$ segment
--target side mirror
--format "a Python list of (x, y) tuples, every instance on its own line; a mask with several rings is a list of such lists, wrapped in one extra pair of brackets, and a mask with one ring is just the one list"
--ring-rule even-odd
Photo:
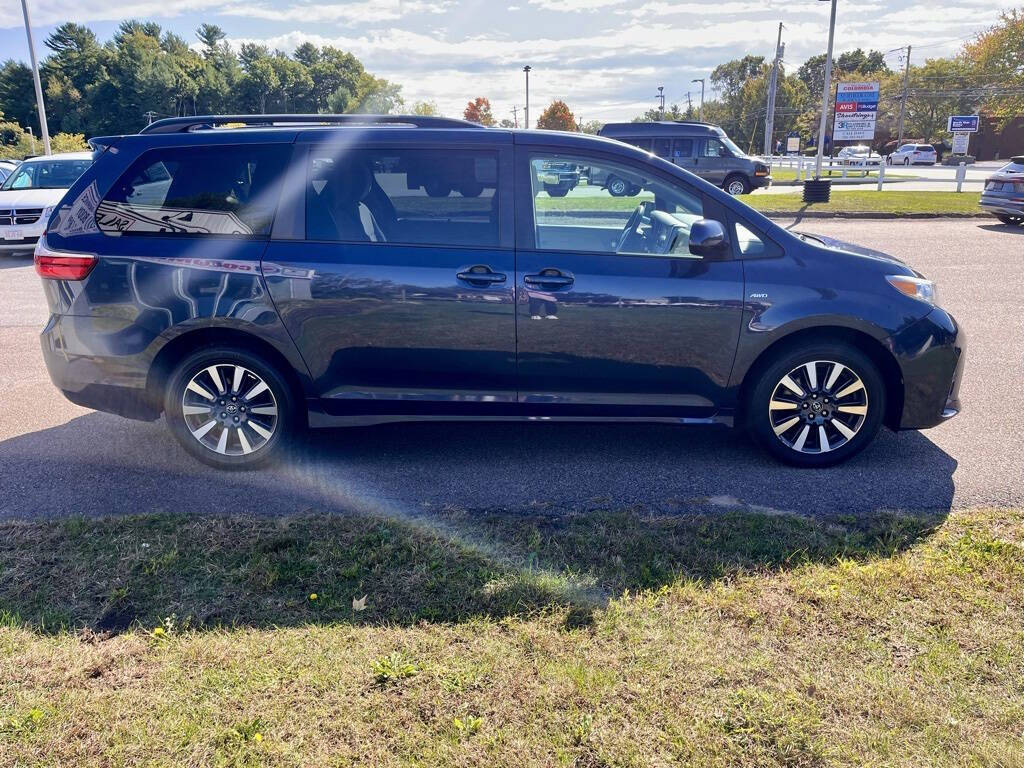
[(691, 226), (689, 237), (689, 249), (691, 254), (707, 258), (720, 258), (728, 254), (729, 242), (724, 227), (719, 221), (711, 219), (700, 219)]

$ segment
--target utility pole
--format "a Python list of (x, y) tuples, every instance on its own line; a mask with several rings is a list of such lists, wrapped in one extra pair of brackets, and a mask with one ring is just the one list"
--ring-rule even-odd
[(524, 111), (524, 127), (528, 130), (530, 126), (529, 113), (529, 74), (532, 70), (531, 66), (527, 65), (522, 69), (525, 74), (525, 91), (526, 97)]
[(661, 119), (664, 120), (665, 114), (665, 103), (664, 86), (658, 86), (658, 93), (656, 97), (660, 100), (660, 111)]
[(698, 79), (693, 79), (690, 83), (695, 83), (699, 82), (701, 85), (701, 95), (699, 109), (698, 120), (703, 123), (703, 107), (704, 97), (705, 81), (702, 77)]
[(32, 69), (38, 113), (45, 154), (50, 156), (51, 152), (50, 140), (47, 123), (39, 70), (31, 28), (30, 17), (27, 0), (22, 0), (23, 13)]
[(783, 46), (781, 39), (783, 25), (780, 21), (779, 26), (776, 53), (771, 73), (767, 99), (764, 146), (764, 154), (771, 157), (774, 148), (772, 144), (774, 123), (775, 107), (779, 67), (783, 54)]
[(518, 111), (519, 109), (517, 105), (514, 105), (511, 111), (513, 112), (514, 118), (514, 127), (518, 129)]
[(143, 117), (147, 119), (147, 125), (151, 124), (158, 113), (152, 110), (149, 110), (143, 114)]
[(816, 159), (815, 180), (820, 179), (826, 133), (829, 99), (831, 87), (832, 62), (837, 4), (837, 0), (831, 0), (830, 22), (827, 51), (823, 81), (822, 107), (819, 125)]
[(904, 124), (905, 112), (908, 93), (909, 70), (910, 66), (911, 46), (908, 44), (906, 48), (906, 57), (901, 104), (898, 122), (898, 138), (897, 147), (903, 144)]
[(691, 94), (689, 91), (686, 93), (687, 103), (687, 118), (689, 119), (692, 114), (692, 101)]

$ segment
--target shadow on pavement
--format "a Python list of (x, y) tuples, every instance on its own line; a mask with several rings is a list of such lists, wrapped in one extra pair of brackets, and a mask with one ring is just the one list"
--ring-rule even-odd
[(10, 254), (0, 253), (0, 270), (6, 269), (27, 267), (33, 265), (33, 257), (31, 253), (12, 255)]
[[(843, 467), (813, 471), (789, 469), (768, 461), (741, 436), (722, 431), (653, 426), (528, 424), (404, 425), (314, 433), (287, 465), (259, 473), (220, 473), (192, 462), (168, 437), (161, 423), (143, 424), (91, 413), (67, 424), (0, 442), (0, 596), (0, 615), (42, 630), (81, 627), (113, 633), (175, 615), (197, 627), (297, 625), (313, 622), (401, 623), (526, 615), (551, 607), (565, 608), (569, 625), (586, 624), (593, 610), (623, 592), (655, 588), (682, 578), (708, 583), (742, 571), (788, 568), (796, 564), (893, 555), (929, 533), (952, 507), (954, 460), (919, 433), (882, 434), (875, 446)], [(366, 611), (353, 611), (351, 599), (368, 595)]]

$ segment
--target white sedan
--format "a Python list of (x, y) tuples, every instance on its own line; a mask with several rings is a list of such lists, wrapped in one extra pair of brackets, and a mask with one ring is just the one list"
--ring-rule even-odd
[(839, 150), (836, 156), (843, 164), (856, 167), (871, 166), (877, 166), (881, 164), (882, 157), (872, 153), (870, 147), (863, 145), (846, 146)]
[(76, 152), (30, 158), (20, 163), (0, 185), (0, 252), (32, 252), (54, 208), (77, 179), (93, 163), (93, 154), (89, 152)]
[(888, 165), (912, 165), (921, 164), (934, 165), (937, 161), (937, 154), (935, 149), (932, 145), (926, 144), (904, 144), (889, 155), (886, 160)]

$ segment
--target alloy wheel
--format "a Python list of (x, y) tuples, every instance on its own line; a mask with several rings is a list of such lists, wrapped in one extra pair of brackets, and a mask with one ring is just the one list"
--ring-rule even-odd
[(847, 365), (829, 360), (819, 360), (801, 364), (782, 377), (774, 389), (768, 407), (768, 418), (776, 437), (785, 445), (798, 453), (821, 454), (836, 450), (854, 439), (866, 421), (869, 406), (867, 389), (859, 375)]
[(740, 195), (744, 193), (744, 186), (743, 182), (738, 180), (734, 180), (728, 184), (726, 191), (731, 195), (736, 196)]
[(251, 370), (235, 363), (215, 363), (200, 370), (192, 376), (185, 388), (182, 397), (182, 413), (189, 432), (205, 448), (216, 453), (229, 456), (249, 455), (263, 448), (272, 439), (278, 423), (278, 403), (269, 385), (258, 375)]

